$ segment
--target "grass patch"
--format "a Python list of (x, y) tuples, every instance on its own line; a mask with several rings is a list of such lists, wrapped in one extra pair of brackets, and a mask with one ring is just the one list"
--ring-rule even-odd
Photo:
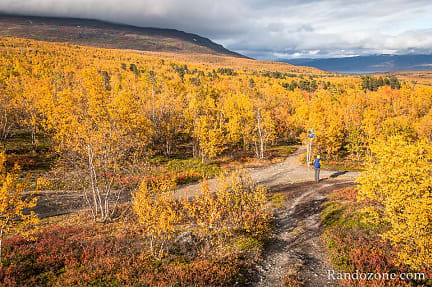
[(286, 198), (284, 194), (280, 193), (273, 193), (271, 196), (270, 201), (274, 207), (278, 208), (282, 207), (283, 204), (286, 200)]
[(28, 130), (20, 129), (18, 130), (14, 130), (13, 134), (6, 140), (5, 145), (5, 150), (11, 153), (28, 153), (34, 151), (42, 152), (48, 150), (49, 146), (48, 139), (38, 134), (36, 137), (36, 143), (34, 146), (32, 143), (31, 134)]
[(359, 164), (353, 163), (348, 161), (344, 161), (340, 162), (333, 161), (331, 162), (327, 162), (321, 163), (321, 168), (326, 169), (342, 171), (361, 171), (363, 170)]
[(164, 166), (166, 169), (175, 179), (176, 184), (186, 184), (199, 181), (199, 180), (211, 178), (220, 174), (222, 171), (217, 165), (213, 164), (204, 164), (198, 159), (188, 158), (190, 159), (173, 159), (168, 161)]
[(327, 227), (332, 226), (339, 225), (343, 225), (343, 216), (345, 208), (340, 203), (336, 202), (328, 202), (326, 205), (325, 209), (323, 210), (321, 214), (322, 224)]
[(238, 250), (250, 252), (251, 251), (255, 252), (259, 252), (264, 247), (264, 243), (263, 241), (251, 236), (243, 235), (238, 236), (240, 237), (234, 238), (233, 243), (233, 244)]
[(166, 165), (168, 170), (172, 172), (178, 173), (187, 171), (192, 170), (196, 172), (201, 174), (203, 177), (207, 178), (212, 177), (218, 175), (221, 171), (217, 165), (213, 164), (204, 164), (198, 159), (189, 158), (191, 159), (177, 159), (169, 160)]
[(273, 153), (274, 156), (281, 157), (287, 157), (293, 153), (297, 148), (297, 146), (291, 145), (277, 145), (269, 148), (268, 151), (269, 153)]
[(264, 153), (264, 159), (256, 159), (254, 151), (240, 151), (230, 152), (225, 154), (217, 159), (212, 161), (222, 168), (233, 169), (231, 168), (254, 167), (262, 167), (267, 166), (274, 163), (282, 162), (299, 147), (296, 145), (276, 145), (268, 148)]
[[(6, 164), (7, 168), (11, 168), (16, 164), (18, 164), (23, 172), (23, 176), (29, 175), (32, 182), (44, 175), (51, 169), (57, 157), (57, 156), (49, 147), (49, 140), (41, 135), (36, 135), (36, 143), (32, 145), (32, 140), (31, 133), (25, 129), (14, 130), (14, 131), (10, 137), (5, 141), (3, 149), (5, 150), (6, 156)], [(34, 188), (33, 184), (31, 187)]]

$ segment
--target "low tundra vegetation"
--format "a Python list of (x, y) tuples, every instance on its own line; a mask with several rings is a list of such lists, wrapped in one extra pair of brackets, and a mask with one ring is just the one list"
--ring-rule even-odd
[(359, 186), (336, 191), (322, 213), (322, 219), (325, 226), (325, 235), (333, 266), (340, 271), (352, 273), (357, 270), (364, 273), (423, 273), (425, 279), (409, 280), (353, 280), (343, 281), (345, 286), (432, 286), (431, 231), (430, 226), (432, 210), (430, 191), (432, 186), (430, 165), (432, 158), (432, 151), (429, 144), (423, 140), (415, 142), (399, 136), (389, 138), (385, 141), (378, 140), (371, 147), (371, 154), (365, 164), (365, 170), (358, 179)]
[[(324, 238), (327, 244), (331, 262), (336, 272), (348, 273), (353, 274), (357, 269), (359, 273), (380, 273), (397, 274), (409, 272), (420, 272), (425, 274), (425, 278), (431, 278), (432, 273), (430, 268), (425, 267), (415, 270), (408, 265), (399, 262), (397, 255), (400, 249), (382, 236), (390, 227), (386, 225), (366, 223), (367, 214), (364, 211), (365, 205), (357, 200), (358, 194), (358, 190), (354, 187), (350, 187), (334, 192), (331, 199), (322, 213), (322, 219), (325, 227)], [(343, 280), (337, 282), (343, 286), (430, 286), (431, 282), (427, 280), (397, 280)]]
[(48, 286), (71, 285), (88, 286), (92, 285), (115, 286), (232, 286), (238, 284), (246, 284), (250, 278), (248, 271), (258, 259), (270, 227), (272, 218), (266, 189), (254, 183), (244, 172), (235, 171), (229, 174), (221, 175), (215, 187), (203, 182), (200, 197), (189, 195), (179, 197), (173, 191), (173, 181), (167, 178), (151, 182), (144, 180), (134, 194), (132, 203), (119, 206), (119, 213), (129, 209), (128, 215), (116, 222), (102, 224), (90, 221), (91, 215), (87, 212), (70, 216), (56, 224), (47, 224), (29, 239), (19, 235), (10, 236), (4, 241), (4, 250), (3, 267), (0, 271), (0, 281), (6, 286)]

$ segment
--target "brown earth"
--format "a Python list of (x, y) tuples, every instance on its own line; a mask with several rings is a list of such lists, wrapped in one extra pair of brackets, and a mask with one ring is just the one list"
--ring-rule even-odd
[(326, 253), (326, 248), (321, 236), (323, 229), (320, 215), (329, 194), (333, 190), (353, 185), (353, 181), (345, 181), (325, 180), (318, 184), (311, 182), (305, 182), (274, 187), (272, 191), (283, 194), (287, 199), (282, 206), (275, 211), (275, 218), (276, 226), (273, 232), (272, 237), (264, 252), (264, 260), (258, 267), (259, 272), (256, 286), (280, 286), (286, 276), (293, 276), (305, 286), (315, 287), (326, 286), (335, 286), (336, 282), (328, 280), (328, 271), (332, 268)]
[[(304, 146), (300, 146), (294, 153), (287, 157), (285, 161), (267, 166), (247, 169), (247, 172), (252, 178), (256, 182), (264, 185), (270, 189), (283, 185), (287, 185), (295, 183), (310, 181), (314, 179), (314, 171), (312, 167), (308, 167), (300, 162), (300, 157), (304, 154), (306, 149)], [(358, 174), (358, 172), (350, 171), (339, 171), (325, 170), (321, 169), (320, 178), (321, 176), (322, 181), (335, 180), (348, 180), (352, 181)], [(180, 187), (176, 193), (177, 196), (194, 196), (200, 189), (200, 183), (193, 183), (191, 184)], [(217, 185), (217, 179), (211, 179), (207, 181), (211, 189), (214, 189)]]

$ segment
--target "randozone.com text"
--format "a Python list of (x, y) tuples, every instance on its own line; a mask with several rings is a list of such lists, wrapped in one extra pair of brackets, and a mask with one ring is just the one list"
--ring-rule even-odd
[(403, 280), (425, 280), (425, 273), (385, 273), (363, 272), (359, 272), (357, 269), (354, 273), (344, 272), (338, 272), (334, 270), (328, 270), (328, 279), (331, 280), (398, 280), (396, 279)]

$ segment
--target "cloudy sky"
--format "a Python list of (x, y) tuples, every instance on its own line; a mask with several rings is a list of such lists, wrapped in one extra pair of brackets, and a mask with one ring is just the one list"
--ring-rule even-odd
[(377, 54), (432, 54), (432, 0), (427, 0), (0, 0), (0, 12), (50, 16), (60, 16), (92, 18), (136, 25), (178, 29), (208, 37), (230, 49), (258, 59), (295, 58), (309, 58), (332, 57)]

